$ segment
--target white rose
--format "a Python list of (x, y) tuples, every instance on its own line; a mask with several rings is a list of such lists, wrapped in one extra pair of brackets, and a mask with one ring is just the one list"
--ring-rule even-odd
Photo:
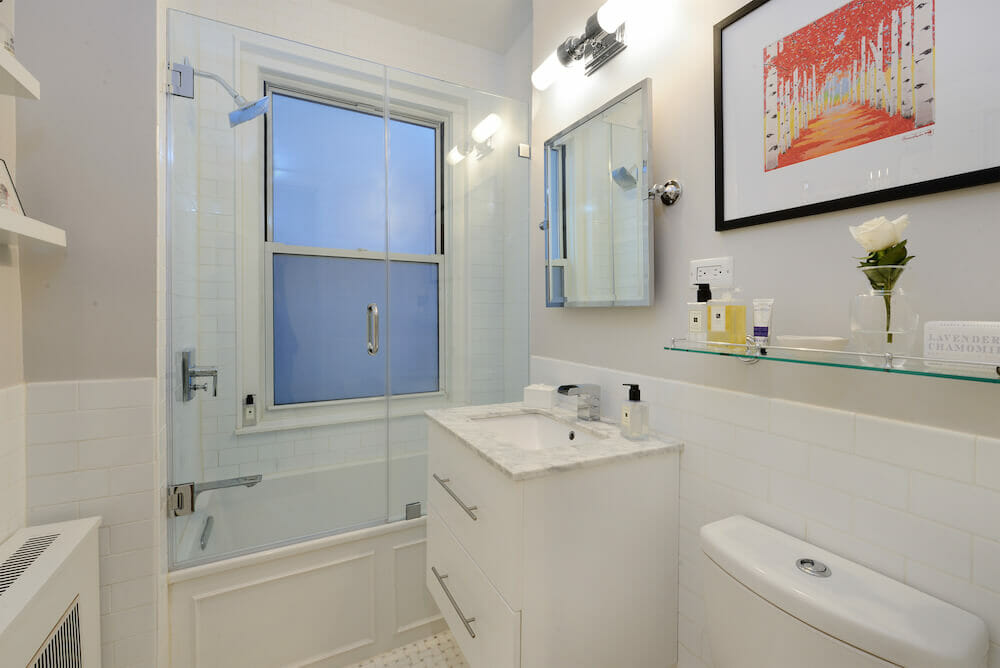
[(898, 243), (903, 240), (902, 235), (909, 223), (908, 215), (904, 215), (890, 222), (884, 215), (865, 222), (861, 225), (849, 227), (851, 233), (857, 242), (870, 253), (883, 250)]

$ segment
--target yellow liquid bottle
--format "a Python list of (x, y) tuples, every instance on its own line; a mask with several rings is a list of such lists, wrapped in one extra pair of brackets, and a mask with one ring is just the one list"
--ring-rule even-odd
[(741, 303), (727, 300), (714, 300), (708, 303), (709, 325), (707, 335), (708, 341), (735, 345), (708, 346), (714, 350), (722, 352), (739, 353), (743, 352), (742, 346), (746, 343), (746, 305)]

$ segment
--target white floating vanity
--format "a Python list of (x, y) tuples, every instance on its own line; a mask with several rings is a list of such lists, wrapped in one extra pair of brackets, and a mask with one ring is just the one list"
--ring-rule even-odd
[(427, 585), (472, 668), (547, 668), (595, 666), (670, 666), (676, 662), (679, 443), (671, 440), (626, 440), (615, 425), (579, 420), (567, 411), (529, 409), (518, 403), (429, 411), (429, 505), (427, 527)]

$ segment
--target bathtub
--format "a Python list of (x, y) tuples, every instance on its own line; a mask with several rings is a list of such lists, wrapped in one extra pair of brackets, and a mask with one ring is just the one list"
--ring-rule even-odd
[[(347, 665), (443, 630), (444, 623), (425, 586), (425, 519), (384, 522), (386, 477), (384, 462), (371, 462), (268, 477), (256, 486), (207, 492), (197, 498), (198, 511), (175, 525), (176, 561), (184, 567), (167, 573), (171, 666), (177, 668), (312, 666), (334, 667)], [(393, 458), (390, 513), (400, 517), (404, 503), (426, 497), (426, 455)], [(206, 536), (205, 525), (211, 516), (211, 529)], [(338, 527), (341, 532), (330, 535), (331, 527)]]

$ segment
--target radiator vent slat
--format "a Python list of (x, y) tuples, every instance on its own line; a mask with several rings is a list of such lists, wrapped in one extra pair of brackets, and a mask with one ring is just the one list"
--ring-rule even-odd
[(0, 597), (6, 592), (28, 568), (55, 540), (60, 534), (50, 534), (52, 535), (36, 536), (28, 539), (0, 565)]
[(77, 598), (57, 624), (42, 647), (28, 665), (29, 668), (82, 668), (82, 656), (79, 611), (79, 603)]

